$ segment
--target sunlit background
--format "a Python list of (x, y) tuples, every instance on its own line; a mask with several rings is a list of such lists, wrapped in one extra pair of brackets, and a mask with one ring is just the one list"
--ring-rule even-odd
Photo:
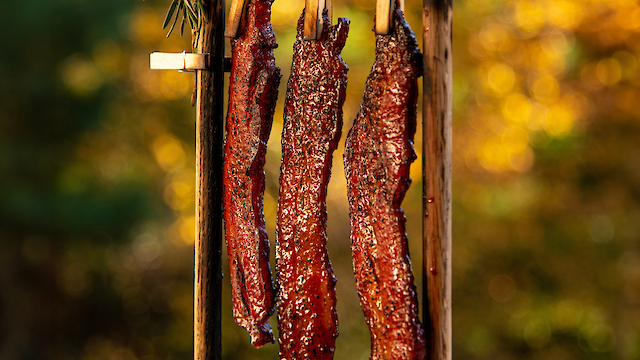
[[(31, 0), (3, 2), (0, 17), (0, 359), (113, 360), (187, 359), (192, 357), (194, 198), (194, 109), (188, 106), (194, 80), (192, 74), (149, 70), (149, 52), (190, 50), (190, 39), (160, 29), (170, 1)], [(524, 1), (454, 0), (453, 164), (453, 359), (640, 359), (640, 45), (640, 3), (629, 0), (567, 0)], [(335, 155), (328, 195), (329, 251), (336, 272), (340, 335), (336, 347), (336, 359), (368, 359), (369, 337), (355, 291), (349, 248), (346, 184), (342, 165), (343, 141), (357, 111), (374, 50), (373, 19), (375, 1), (351, 0), (334, 3), (334, 16), (351, 18), (350, 34), (342, 55), (350, 68), (343, 137)], [(274, 53), (284, 76), (267, 154), (265, 216), (272, 245), (275, 231), (283, 105), (297, 20), (305, 2), (275, 0), (272, 21), (279, 46)], [(277, 344), (254, 350), (246, 333), (231, 320), (230, 289), (225, 277), (223, 300), (223, 352), (225, 359), (277, 359)], [(417, 286), (421, 288), (421, 171), (419, 159), (412, 168), (413, 183), (404, 203)], [(407, 0), (405, 9), (412, 29), (421, 30), (421, 1)], [(422, 148), (420, 125), (415, 144), (419, 156)]]

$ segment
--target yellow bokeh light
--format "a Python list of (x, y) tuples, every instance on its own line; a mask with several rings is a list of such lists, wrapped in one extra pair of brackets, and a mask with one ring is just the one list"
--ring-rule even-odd
[(530, 147), (526, 147), (522, 152), (510, 154), (509, 163), (512, 169), (518, 172), (524, 173), (529, 170), (533, 166), (534, 160), (534, 155), (532, 150)]
[(560, 31), (553, 31), (541, 38), (540, 43), (543, 50), (547, 52), (550, 56), (555, 57), (569, 53), (575, 46), (575, 39), (572, 34), (570, 36)]
[(545, 22), (545, 11), (539, 3), (531, 1), (517, 1), (515, 8), (515, 19), (519, 27), (524, 30), (531, 33), (537, 33), (541, 29)]
[(509, 159), (510, 155), (504, 148), (499, 140), (495, 142), (495, 139), (487, 139), (482, 145), (478, 154), (478, 159), (482, 167), (489, 171), (496, 172), (502, 171), (510, 167)]
[[(543, 131), (551, 137), (561, 137), (577, 132), (576, 122), (587, 115), (569, 95), (575, 93), (575, 85), (565, 80), (575, 76), (577, 35), (573, 32), (583, 31), (579, 27), (587, 15), (590, 19), (601, 13), (602, 9), (589, 8), (588, 13), (583, 4), (572, 1), (548, 1), (516, 0), (503, 5), (507, 16), (485, 19), (479, 32), (469, 34), (468, 51), (476, 60), (478, 78), (474, 81), (480, 83), (481, 87), (469, 91), (469, 97), (474, 102), (469, 110), (468, 123), (475, 133), (464, 144), (464, 159), (470, 169), (483, 169), (492, 172), (527, 172), (533, 165), (535, 156), (529, 142), (533, 133)], [(581, 85), (588, 90), (597, 90), (608, 84), (623, 80), (640, 83), (638, 72), (638, 60), (633, 53), (621, 51), (609, 59), (579, 65), (577, 71)], [(608, 13), (603, 19), (610, 22), (615, 13)], [(616, 63), (618, 66), (620, 77), (616, 76)]]
[(375, 11), (376, 6), (376, 2), (364, 0), (353, 0), (353, 3), (361, 9), (363, 10), (370, 11)]
[(547, 105), (543, 103), (539, 102), (533, 102), (532, 105), (530, 118), (528, 119), (527, 126), (530, 130), (536, 131), (541, 129), (544, 125), (548, 116), (549, 111)]
[(195, 226), (195, 216), (191, 214), (189, 215), (186, 214), (179, 217), (169, 228), (170, 238), (173, 243), (178, 246), (193, 246), (195, 242), (196, 231)]
[(637, 57), (633, 54), (627, 51), (618, 51), (613, 54), (612, 58), (618, 61), (621, 67), (622, 71), (622, 80), (635, 81), (638, 74), (638, 61)]
[(626, 30), (634, 31), (640, 29), (640, 9), (637, 5), (630, 9), (628, 8), (623, 9), (617, 13), (616, 20), (617, 25)]
[(476, 35), (474, 35), (469, 38), (468, 49), (469, 53), (475, 57), (479, 59), (481, 59), (487, 57), (487, 49), (483, 44), (480, 38), (480, 36)]
[(548, 134), (553, 137), (559, 137), (568, 135), (573, 128), (575, 121), (576, 121), (575, 114), (572, 108), (566, 104), (561, 102), (553, 105), (549, 109), (549, 115), (545, 124), (545, 129)]
[(519, 93), (513, 93), (508, 96), (504, 102), (502, 108), (502, 113), (505, 119), (509, 122), (520, 124), (526, 124), (531, 115), (532, 107), (530, 100), (525, 96)]
[(295, 29), (299, 18), (305, 5), (304, 1), (300, 0), (294, 0), (290, 1), (274, 1), (271, 8), (272, 13), (271, 20), (272, 25), (276, 30), (280, 30), (291, 27)]
[[(273, 197), (268, 191), (265, 191), (263, 195), (263, 210), (265, 219), (273, 219), (277, 218), (277, 213), (278, 199)], [(273, 223), (269, 222), (266, 226), (271, 227)], [(269, 230), (275, 230), (275, 228)]]
[(471, 11), (477, 15), (486, 14), (491, 7), (495, 4), (495, 0), (470, 0), (466, 2), (468, 11)]
[(563, 95), (561, 101), (572, 109), (575, 116), (576, 120), (583, 119), (589, 116), (593, 109), (593, 102), (583, 94), (579, 92), (575, 91), (570, 91)]
[(162, 15), (159, 13), (148, 8), (143, 8), (132, 15), (132, 18), (130, 24), (130, 32), (134, 40), (139, 43), (149, 46), (164, 38), (164, 30), (162, 28)]
[(510, 126), (506, 128), (501, 136), (502, 140), (502, 145), (505, 150), (509, 153), (514, 154), (521, 153), (527, 148), (529, 139), (528, 133), (529, 132), (519, 127), (514, 126)]
[(186, 158), (186, 154), (179, 139), (172, 135), (168, 134), (163, 134), (154, 141), (152, 145), (152, 149), (158, 163), (165, 171), (168, 171), (175, 167), (183, 164)]
[(598, 78), (603, 85), (609, 86), (613, 85), (617, 83), (621, 80), (622, 76), (622, 68), (620, 64), (617, 59), (611, 58), (607, 58), (602, 60), (597, 64), (596, 69), (596, 73)]
[(193, 76), (188, 76), (177, 71), (160, 71), (161, 76), (160, 89), (164, 98), (169, 100), (176, 99), (191, 95), (193, 89), (194, 81)]
[(559, 28), (564, 29), (575, 29), (580, 23), (583, 16), (581, 5), (573, 1), (554, 1), (548, 9), (548, 18), (550, 23)]
[(417, 157), (413, 164), (410, 167), (410, 178), (414, 180), (419, 179), (421, 179), (422, 175), (422, 166), (421, 168), (422, 161), (422, 154), (421, 149), (416, 148), (415, 151)]
[(192, 245), (195, 243), (196, 235), (196, 218), (193, 214), (189, 216), (181, 216), (176, 223), (178, 231), (180, 238), (184, 244), (188, 245)]
[(511, 67), (503, 63), (497, 63), (490, 67), (488, 72), (486, 76), (488, 85), (490, 89), (498, 95), (502, 95), (508, 93), (512, 89), (514, 85), (516, 80), (515, 73)]
[(515, 171), (520, 172), (525, 172), (529, 170), (533, 164), (534, 158), (533, 152), (529, 146), (529, 131), (519, 125), (514, 125), (505, 127), (500, 135), (487, 138), (480, 144), (476, 142), (471, 145), (467, 144), (465, 155), (468, 164), (470, 157), (475, 157), (480, 165), (486, 170), (493, 172)]
[(138, 56), (132, 59), (131, 70), (131, 76), (134, 82), (134, 93), (142, 100), (153, 100), (162, 97), (161, 80), (162, 72), (158, 71), (150, 71), (148, 68), (148, 55), (143, 56)]
[(555, 77), (551, 76), (547, 74), (544, 74), (532, 82), (531, 86), (531, 90), (535, 98), (543, 102), (553, 102), (557, 100), (560, 94), (560, 87), (558, 82)]
[(531, 67), (539, 70), (539, 71), (556, 75), (563, 73), (566, 67), (564, 54), (562, 54), (550, 48), (545, 49), (541, 44), (537, 44), (530, 49), (530, 57), (528, 62)]
[(489, 23), (485, 26), (484, 26), (479, 35), (479, 39), (483, 46), (487, 49), (495, 51), (499, 49), (504, 41), (507, 40), (508, 36), (507, 30), (503, 24), (497, 23)]
[(194, 84), (194, 76), (191, 74), (187, 74), (177, 71), (153, 71), (148, 69), (148, 54), (144, 56), (138, 56), (133, 59), (131, 67), (131, 75), (134, 80), (134, 89), (137, 96), (143, 100), (154, 100), (158, 99), (167, 100), (174, 100), (191, 96)]
[(164, 200), (172, 209), (184, 211), (192, 208), (193, 203), (195, 196), (194, 187), (195, 181), (193, 173), (190, 168), (186, 171), (182, 171), (176, 176), (174, 178), (165, 189), (164, 194)]

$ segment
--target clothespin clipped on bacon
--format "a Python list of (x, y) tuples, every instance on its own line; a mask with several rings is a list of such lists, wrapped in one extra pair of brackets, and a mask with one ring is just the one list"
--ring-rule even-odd
[(303, 36), (304, 40), (318, 40), (322, 34), (323, 28), (323, 12), (325, 8), (328, 10), (328, 17), (331, 22), (332, 16), (332, 0), (305, 0), (305, 15)]
[(234, 38), (238, 37), (238, 30), (240, 26), (244, 20), (244, 16), (246, 9), (246, 7), (250, 0), (232, 0), (226, 25), (224, 36), (230, 38)]
[[(322, 15), (325, 8), (328, 10), (328, 16), (331, 21), (332, 17), (332, 0), (305, 0), (305, 9), (304, 32), (303, 36), (305, 40), (317, 40), (322, 33), (323, 21)], [(247, 3), (251, 0), (232, 0), (229, 12), (229, 15), (225, 30), (225, 37), (236, 38), (238, 34), (238, 30), (243, 20)]]
[[(393, 29), (394, 24), (393, 23), (394, 13), (396, 4), (396, 0), (377, 0), (376, 7), (375, 33), (379, 35), (387, 35), (391, 33)], [(401, 11), (404, 11), (404, 0), (398, 0), (400, 7)]]

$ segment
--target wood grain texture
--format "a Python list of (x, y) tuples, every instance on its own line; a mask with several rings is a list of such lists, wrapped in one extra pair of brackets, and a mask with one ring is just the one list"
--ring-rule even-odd
[(424, 323), (427, 330), (428, 352), (428, 360), (452, 360), (452, 305), (451, 290), (452, 280), (451, 273), (452, 246), (451, 191), (452, 126), (452, 0), (424, 0), (423, 7), (424, 73), (423, 126), (423, 242), (424, 260), (423, 265), (424, 297), (425, 301)]
[[(319, 16), (318, 16), (320, 5), (320, 3), (324, 4), (324, 1), (318, 0), (306, 0), (305, 3), (304, 31), (303, 36), (304, 40), (316, 40), (318, 37), (318, 22)], [(322, 14), (320, 11), (320, 20)]]
[(381, 35), (386, 35), (390, 34), (393, 28), (393, 13), (395, 1), (391, 0), (377, 0), (376, 3), (375, 29), (375, 33)]
[(232, 2), (229, 10), (229, 14), (228, 21), (226, 25), (225, 33), (225, 37), (234, 38), (239, 37), (238, 31), (240, 24), (242, 20), (247, 1), (243, 0), (232, 0)]
[(210, 21), (205, 22), (200, 34), (197, 53), (210, 53), (210, 69), (196, 71), (197, 89), (196, 114), (196, 220), (195, 259), (194, 340), (194, 359), (203, 360), (217, 360), (221, 358), (221, 298), (222, 270), (221, 266), (222, 244), (222, 156), (223, 140), (224, 50), (224, 0), (203, 0)]

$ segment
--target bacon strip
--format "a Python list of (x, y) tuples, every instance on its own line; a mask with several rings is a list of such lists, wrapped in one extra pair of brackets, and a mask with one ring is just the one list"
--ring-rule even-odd
[(235, 322), (249, 332), (252, 344), (257, 347), (274, 342), (271, 327), (268, 321), (274, 310), (274, 297), (269, 260), (269, 243), (265, 227), (263, 211), (263, 195), (265, 187), (264, 167), (267, 143), (271, 129), (280, 79), (280, 69), (276, 67), (272, 48), (277, 47), (270, 21), (270, 7), (273, 0), (253, 0), (248, 4), (245, 21), (246, 25), (238, 39), (231, 40), (232, 50), (232, 65), (230, 78), (229, 105), (226, 123), (227, 136), (224, 147), (223, 188), (225, 233), (229, 258), (233, 303), (233, 314)]
[(416, 113), (418, 89), (417, 80), (422, 71), (422, 59), (415, 37), (398, 6), (394, 12), (395, 27), (391, 35), (376, 35), (376, 59), (366, 83), (360, 110), (348, 135), (344, 157), (345, 172), (347, 179), (350, 210), (351, 241), (354, 271), (360, 300), (371, 335), (371, 359), (424, 359), (426, 348), (425, 334), (418, 317), (418, 304), (410, 260), (405, 229), (405, 216), (400, 205), (410, 184), (409, 172), (410, 164), (417, 158), (412, 145), (416, 127)]
[(335, 285), (336, 281), (326, 247), (326, 191), (330, 176), (333, 152), (338, 145), (342, 126), (342, 106), (345, 99), (348, 67), (339, 55), (345, 44), (349, 27), (349, 19), (339, 19), (337, 26), (331, 26), (325, 9), (322, 37), (316, 41), (303, 41), (304, 11), (299, 21), (291, 73), (287, 88), (282, 139), (282, 157), (277, 227), (276, 258), (278, 293), (278, 326), (281, 359), (332, 359), (338, 330), (337, 324)]

